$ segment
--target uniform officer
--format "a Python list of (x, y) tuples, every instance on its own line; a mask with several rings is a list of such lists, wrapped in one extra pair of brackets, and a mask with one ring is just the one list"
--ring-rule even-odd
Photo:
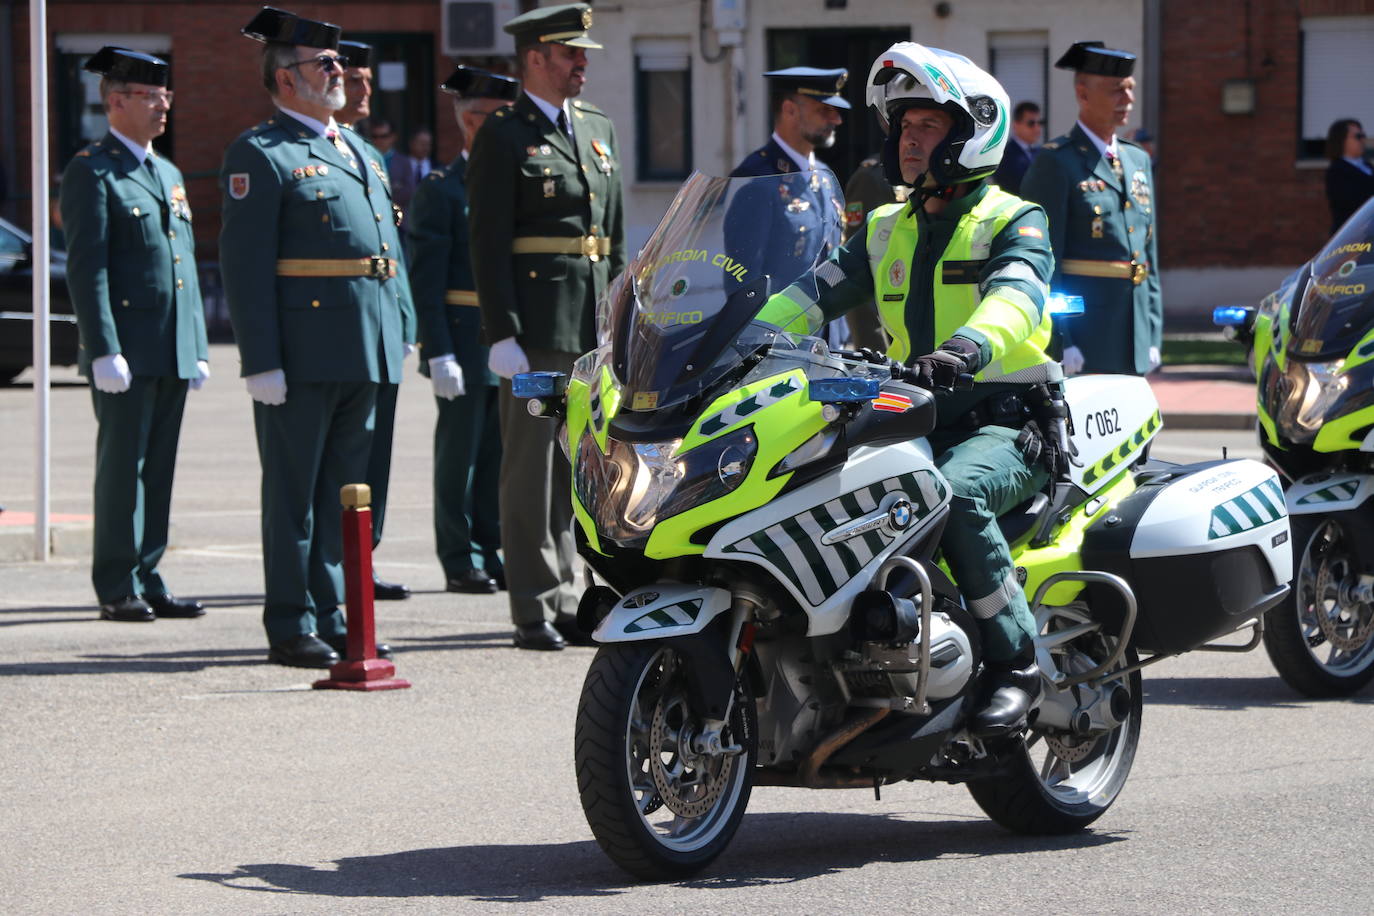
[[(893, 185), (888, 181), (879, 154), (863, 159), (844, 187), (845, 211), (843, 237), (845, 241), (865, 225), (867, 214), (881, 205), (905, 202), (909, 189), (903, 185)], [(876, 309), (858, 308), (848, 313), (845, 319), (849, 326), (853, 347), (885, 351), (889, 342), (881, 329)]]
[[(373, 529), (373, 551), (380, 546), (386, 511), (399, 381), (379, 385), (373, 440), (365, 481), (371, 489), (371, 513)], [(349, 136), (350, 144), (361, 147), (368, 156), (385, 164), (384, 157), (356, 129), (357, 123), (369, 117), (375, 53), (371, 45), (355, 41), (339, 40), (338, 51), (349, 61), (344, 76), (345, 106), (334, 114), (338, 126), (354, 131)], [(374, 597), (379, 600), (402, 600), (409, 597), (410, 591), (405, 585), (384, 580), (378, 577), (374, 568)], [(412, 316), (407, 315), (406, 341), (410, 341), (414, 336)], [(407, 356), (411, 347), (407, 343)]]
[(1056, 67), (1077, 71), (1074, 82), (1080, 115), (1072, 132), (1045, 144), (1028, 169), (1022, 183), (1022, 196), (1043, 206), (1049, 218), (1051, 241), (1057, 260), (1052, 286), (1056, 292), (1083, 296), (1085, 313), (1058, 323), (1065, 372), (1144, 374), (1159, 365), (1162, 340), (1163, 314), (1158, 273), (1152, 170), (1148, 153), (1130, 141), (1114, 136), (1130, 115), (1134, 96), (1133, 54), (1103, 47), (1101, 42), (1077, 42), (1058, 60)]
[[(514, 36), (524, 91), (513, 107), (496, 111), (477, 135), (468, 165), (469, 226), (474, 273), (491, 369), (505, 380), (530, 369), (570, 372), (575, 358), (595, 345), (594, 318), (596, 299), (625, 265), (619, 147), (611, 120), (597, 108), (577, 98), (585, 84), (586, 50), (602, 47), (587, 36), (593, 13), (586, 4), (576, 3), (531, 10), (503, 26)], [(531, 417), (503, 381), (500, 398), (503, 457), (500, 479), (500, 526), (516, 645), (528, 649), (561, 649), (567, 636), (578, 636), (573, 622), (578, 596), (574, 586), (570, 467), (555, 443), (557, 426)]]
[(79, 370), (91, 379), (94, 409), (98, 422), (95, 480), (92, 579), (104, 620), (150, 621), (158, 617), (196, 617), (205, 613), (200, 603), (173, 598), (157, 568), (168, 542), (168, 520), (176, 452), (188, 384), (197, 389), (210, 374), (203, 307), (198, 284), (190, 210), (181, 171), (152, 150), (151, 140), (164, 132), (172, 100), (167, 63), (144, 53), (106, 46), (89, 59), (84, 69), (101, 74), (100, 93), (111, 129), (103, 138), (80, 151), (67, 167), (61, 185), (60, 208), (67, 241), (67, 280), (80, 332)]
[(447, 168), (434, 169), (421, 183), (413, 199), (408, 224), (412, 292), (419, 319), (420, 371), (431, 378), (438, 409), (434, 438), (434, 524), (437, 554), (444, 572), (448, 592), (493, 593), (506, 582), (501, 564), (498, 490), (501, 459), (497, 377), (488, 369), (488, 349), (481, 342), (481, 321), (469, 248), (466, 164), (479, 129), (489, 116), (518, 99), (520, 82), (479, 69), (459, 66), (440, 88), (454, 96), (454, 113), (463, 134), (464, 150)]
[(903, 41), (884, 52), (870, 71), (868, 98), (888, 136), (882, 157), (890, 183), (913, 187), (909, 202), (879, 207), (832, 259), (770, 301), (763, 317), (818, 313), (825, 318), (876, 302), (896, 361), (913, 366), (925, 387), (951, 388), (962, 373), (975, 373), (974, 390), (941, 396), (938, 427), (930, 438), (937, 464), (952, 487), (951, 516), (942, 539), (943, 552), (978, 623), (986, 668), (970, 731), (983, 738), (1011, 734), (1023, 727), (1041, 685), (1034, 655), (1035, 625), (996, 517), (1040, 490), (1048, 475), (1041, 461), (1054, 443), (1026, 413), (1031, 386), (1057, 381), (1063, 374), (1043, 350), (1050, 337), (1050, 318), (1043, 308), (1053, 259), (1046, 240), (1046, 219), (1043, 210), (987, 183), (1002, 157), (1010, 105), (1001, 84), (962, 56)]
[[(844, 210), (840, 183), (829, 167), (816, 158), (814, 150), (832, 147), (844, 112), (852, 107), (841, 95), (848, 74), (846, 69), (823, 70), (809, 67), (795, 67), (764, 73), (769, 80), (774, 126), (769, 143), (749, 154), (731, 173), (731, 177), (751, 177), (782, 174), (792, 176), (777, 186), (758, 186), (758, 195), (769, 194), (765, 201), (746, 188), (737, 197), (727, 221), (727, 244), (736, 262), (764, 265), (762, 272), (770, 276), (774, 293), (780, 290), (840, 244)], [(831, 344), (840, 344), (847, 334), (842, 327), (830, 329)], [(758, 215), (753, 220), (742, 218), (749, 210)]]
[(272, 662), (302, 667), (328, 667), (345, 648), (339, 492), (343, 485), (365, 479), (378, 385), (400, 379), (409, 289), (383, 166), (333, 120), (332, 113), (344, 106), (344, 59), (336, 52), (339, 27), (266, 7), (243, 31), (262, 43), (262, 77), (278, 112), (238, 137), (226, 151), (223, 167), (224, 197), (220, 253), (229, 307), (253, 410), (262, 470), (262, 528), (266, 597), (264, 616)]

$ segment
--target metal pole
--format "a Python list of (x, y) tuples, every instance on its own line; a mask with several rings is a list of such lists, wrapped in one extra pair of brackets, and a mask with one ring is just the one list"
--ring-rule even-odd
[(50, 493), (49, 469), (50, 459), (50, 330), (49, 323), (50, 309), (49, 198), (46, 0), (30, 0), (31, 114), (32, 269), (34, 391), (36, 404), (35, 559), (43, 563), (49, 559), (50, 535), (49, 531)]

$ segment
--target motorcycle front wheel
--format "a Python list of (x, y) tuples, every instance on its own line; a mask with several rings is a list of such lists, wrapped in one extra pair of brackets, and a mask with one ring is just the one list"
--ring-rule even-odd
[(1374, 676), (1374, 606), (1357, 601), (1352, 592), (1364, 566), (1356, 551), (1351, 526), (1371, 522), (1351, 512), (1290, 516), (1291, 536), (1294, 552), (1294, 580), (1289, 596), (1265, 614), (1263, 639), (1267, 653), (1283, 680), (1304, 695), (1316, 698), (1348, 696), (1366, 685)]
[[(1082, 735), (1033, 725), (1008, 754), (1006, 769), (995, 777), (968, 783), (969, 791), (982, 810), (999, 825), (1023, 834), (1060, 834), (1078, 831), (1098, 819), (1110, 808), (1124, 786), (1133, 763), (1140, 736), (1142, 708), (1142, 688), (1139, 670), (1104, 679), (1103, 687), (1127, 690), (1121, 721), (1110, 729)], [(1043, 676), (1053, 678), (1057, 671), (1067, 675), (1086, 673), (1106, 661), (1115, 649), (1116, 637), (1103, 631), (1085, 609), (1076, 606), (1042, 607), (1036, 615), (1041, 635), (1037, 641)], [(1127, 648), (1116, 667), (1123, 671), (1139, 663), (1135, 651)], [(1044, 663), (1046, 649), (1050, 663)]]
[(713, 861), (730, 842), (745, 812), (751, 792), (756, 755), (756, 711), (745, 678), (737, 684), (729, 722), (715, 743), (706, 739), (702, 717), (692, 707), (687, 682), (688, 657), (661, 642), (604, 645), (596, 655), (586, 677), (578, 707), (574, 748), (579, 792), (585, 816), (599, 845), (616, 864), (640, 878), (669, 881), (689, 876)]

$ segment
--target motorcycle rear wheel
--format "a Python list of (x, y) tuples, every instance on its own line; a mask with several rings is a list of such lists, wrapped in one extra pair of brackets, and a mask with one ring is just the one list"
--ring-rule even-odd
[[(977, 804), (993, 821), (1017, 833), (1040, 835), (1071, 833), (1089, 826), (1111, 807), (1127, 780), (1139, 742), (1143, 702), (1140, 672), (1134, 671), (1117, 679), (1129, 692), (1129, 710), (1123, 721), (1109, 732), (1081, 737), (1032, 726), (1011, 752), (1004, 771), (992, 778), (968, 783), (968, 788)], [(1054, 667), (1067, 674), (1086, 672), (1105, 661), (1115, 646), (1117, 638), (1098, 629), (1049, 650)], [(1076, 607), (1041, 608), (1037, 618), (1043, 641), (1057, 630), (1065, 630), (1094, 621), (1086, 611)], [(1128, 648), (1117, 665), (1121, 670), (1138, 664), (1138, 655)], [(1052, 676), (1052, 669), (1041, 672)]]
[(1374, 606), (1353, 601), (1345, 587), (1364, 566), (1354, 549), (1347, 525), (1369, 523), (1349, 512), (1326, 515), (1297, 515), (1290, 518), (1294, 558), (1294, 581), (1289, 596), (1265, 614), (1264, 643), (1270, 659), (1285, 682), (1304, 695), (1316, 698), (1349, 696), (1374, 679)]
[(686, 685), (686, 657), (662, 643), (609, 644), (600, 648), (585, 679), (577, 713), (574, 749), (579, 792), (585, 816), (599, 845), (615, 863), (633, 875), (654, 881), (685, 878), (705, 867), (727, 847), (742, 820), (751, 793), (756, 756), (756, 710), (745, 679), (737, 685), (729, 723), (720, 743), (739, 747), (737, 754), (700, 754), (692, 746), (691, 739), (701, 731), (701, 717), (692, 710)]

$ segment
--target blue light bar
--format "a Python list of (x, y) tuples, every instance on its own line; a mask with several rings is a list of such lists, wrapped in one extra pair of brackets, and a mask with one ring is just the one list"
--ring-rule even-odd
[(567, 377), (565, 373), (548, 371), (521, 373), (514, 376), (512, 380), (512, 395), (517, 398), (544, 398), (562, 395), (566, 391)]
[(833, 403), (858, 403), (872, 400), (878, 396), (880, 389), (880, 381), (874, 378), (836, 377), (837, 378), (814, 379), (809, 382), (809, 399), (814, 402)]
[(1250, 315), (1254, 312), (1252, 308), (1241, 306), (1221, 306), (1214, 308), (1212, 315), (1213, 324), (1219, 326), (1225, 326), (1242, 327), (1248, 323)]
[(1046, 311), (1053, 316), (1069, 316), (1080, 315), (1085, 311), (1083, 297), (1078, 295), (1054, 294), (1049, 297), (1046, 302)]

